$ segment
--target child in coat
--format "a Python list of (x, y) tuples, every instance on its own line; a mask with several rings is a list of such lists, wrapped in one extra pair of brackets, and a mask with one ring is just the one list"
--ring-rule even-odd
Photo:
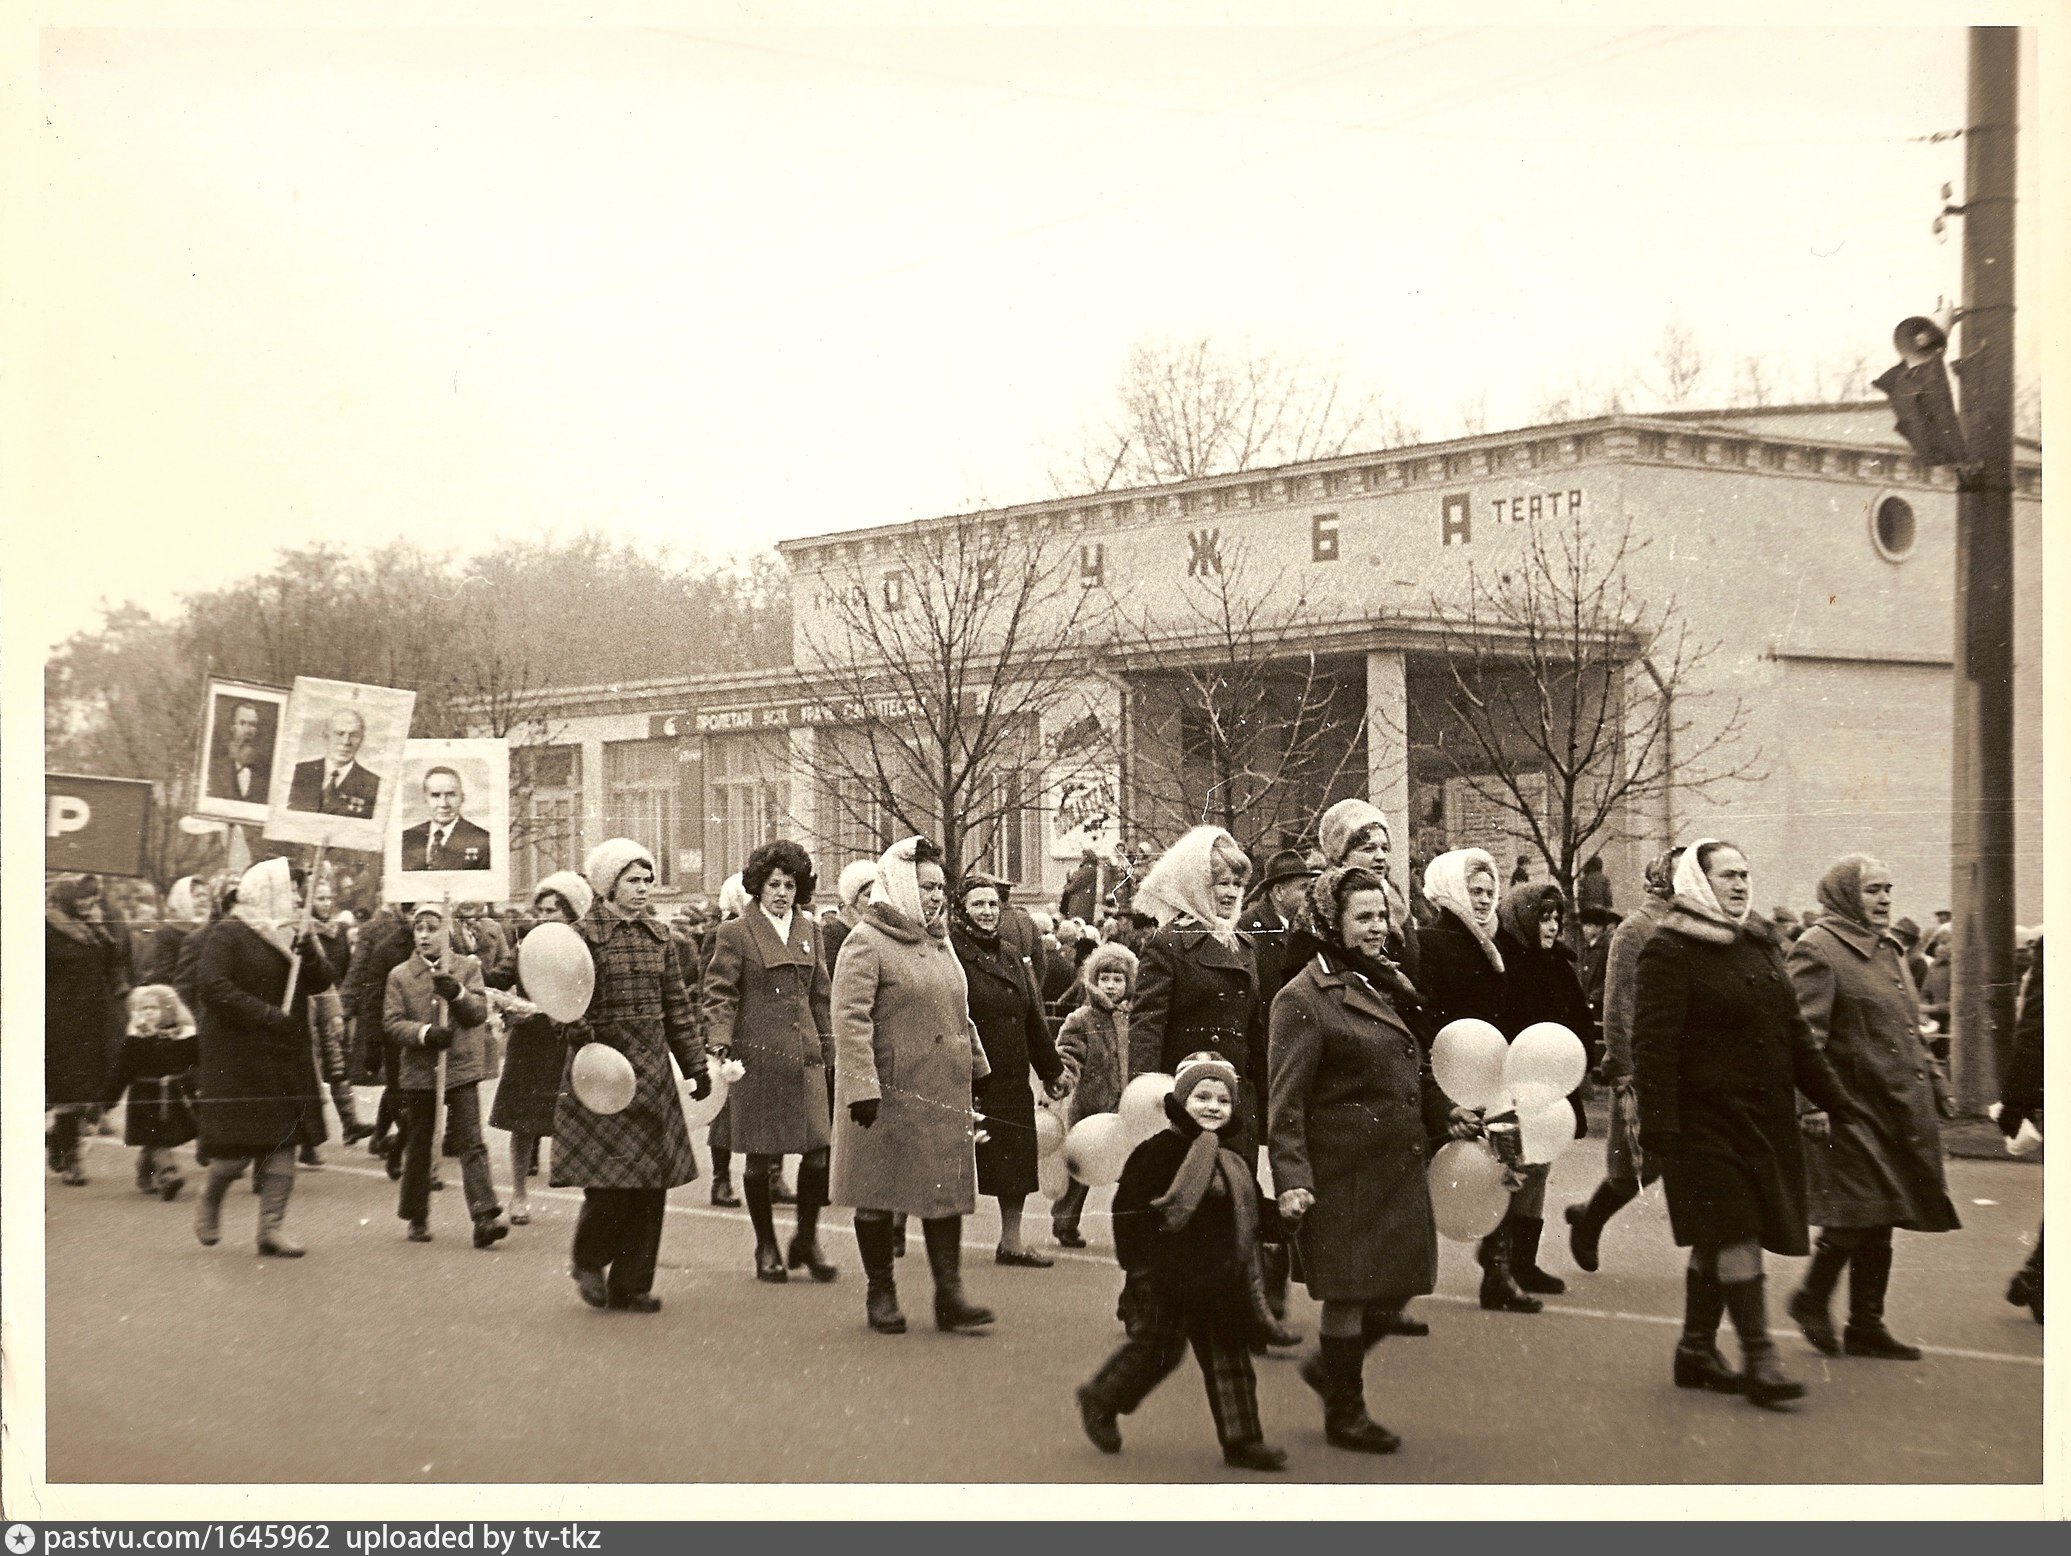
[[(1104, 942), (1088, 954), (1079, 967), (1078, 979), (1083, 1000), (1065, 1018), (1057, 1044), (1071, 1087), (1068, 1124), (1117, 1110), (1122, 1087), (1130, 1008), (1139, 960), (1126, 946)], [(1053, 1237), (1062, 1247), (1083, 1248), (1087, 1244), (1078, 1227), (1090, 1187), (1075, 1178), (1053, 1206)]]
[(1249, 1349), (1255, 1321), (1253, 1272), (1261, 1202), (1248, 1165), (1219, 1145), (1218, 1133), (1234, 1119), (1239, 1080), (1232, 1065), (1212, 1052), (1200, 1052), (1182, 1061), (1165, 1108), (1170, 1126), (1134, 1149), (1124, 1168), (1113, 1205), (1117, 1258), (1143, 1288), (1143, 1309), (1128, 1338), (1088, 1384), (1076, 1391), (1083, 1427), (1093, 1444), (1107, 1454), (1121, 1451), (1117, 1416), (1131, 1412), (1176, 1367), (1190, 1345), (1201, 1368), (1225, 1462), (1233, 1467), (1267, 1471), (1282, 1470), (1287, 1455), (1263, 1441)]
[(191, 1103), (198, 1047), (192, 1015), (171, 985), (153, 984), (133, 988), (127, 1002), (127, 1033), (110, 1072), (105, 1104), (110, 1109), (127, 1094), (124, 1142), (140, 1147), (135, 1176), (139, 1191), (172, 1201), (186, 1183), (173, 1153), (176, 1147), (197, 1139), (197, 1127)]

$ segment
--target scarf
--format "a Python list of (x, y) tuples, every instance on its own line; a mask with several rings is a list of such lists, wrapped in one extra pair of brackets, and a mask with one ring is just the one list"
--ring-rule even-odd
[(1477, 868), (1486, 870), (1492, 879), (1497, 879), (1493, 857), (1482, 849), (1463, 849), (1441, 853), (1426, 866), (1424, 881), (1425, 896), (1433, 905), (1449, 912), (1469, 930), (1497, 972), (1505, 970), (1502, 958), (1493, 941), (1497, 918), (1493, 903), (1486, 918), (1477, 918), (1467, 891), (1468, 878)]
[(922, 839), (915, 835), (895, 843), (880, 856), (870, 896), (871, 903), (885, 905), (918, 930), (937, 940), (947, 938), (948, 925), (929, 926), (924, 913), (918, 880), (916, 854)]
[(1213, 894), (1214, 850), (1220, 840), (1234, 841), (1222, 827), (1200, 826), (1189, 830), (1151, 866), (1138, 884), (1134, 901), (1137, 911), (1148, 911), (1162, 929), (1182, 917), (1191, 918), (1225, 947), (1234, 948), (1238, 942), (1236, 919), (1217, 916)]
[(1647, 895), (1664, 900), (1672, 900), (1674, 895), (1674, 874), (1677, 858), (1675, 850), (1671, 849), (1663, 852), (1647, 862), (1643, 869), (1643, 889)]
[(1721, 840), (1705, 838), (1688, 845), (1677, 865), (1674, 877), (1674, 899), (1677, 905), (1698, 918), (1733, 930), (1745, 926), (1751, 907), (1738, 916), (1730, 915), (1720, 905), (1699, 861), (1700, 851)]
[(1502, 899), (1497, 910), (1498, 923), (1529, 956), (1541, 952), (1540, 929), (1549, 901), (1557, 909), (1564, 909), (1565, 900), (1558, 886), (1550, 882), (1537, 882), (1512, 888)]
[(1165, 1192), (1150, 1201), (1164, 1231), (1175, 1232), (1188, 1224), (1209, 1192), (1230, 1197), (1236, 1222), (1236, 1248), (1247, 1251), (1257, 1239), (1256, 1208), (1244, 1190), (1252, 1182), (1239, 1156), (1221, 1148), (1218, 1135), (1200, 1128), (1169, 1095), (1165, 1104), (1172, 1132), (1186, 1138), (1191, 1133), (1188, 1149)]
[(293, 960), (293, 936), (299, 913), (290, 864), (285, 858), (274, 858), (254, 865), (239, 879), (236, 904), (230, 909), (231, 916), (249, 926), (271, 945)]
[(1875, 935), (1885, 933), (1871, 924), (1864, 913), (1861, 901), (1861, 881), (1867, 867), (1878, 862), (1865, 855), (1853, 854), (1843, 858), (1827, 871), (1818, 884), (1816, 895), (1820, 907), (1829, 915), (1843, 919)]

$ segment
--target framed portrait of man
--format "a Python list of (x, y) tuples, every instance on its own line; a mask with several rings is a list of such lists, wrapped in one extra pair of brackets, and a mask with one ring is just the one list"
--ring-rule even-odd
[(267, 821), (269, 800), (289, 694), (288, 690), (211, 676), (206, 688), (193, 815), (214, 819), (262, 825)]
[(416, 694), (405, 690), (298, 676), (284, 714), (283, 758), (275, 763), (264, 835), (268, 840), (309, 843), (376, 853), (383, 850)]
[(499, 739), (411, 741), (405, 747), (385, 851), (382, 895), (393, 902), (447, 898), (498, 902), (508, 896), (510, 818), (508, 745)]

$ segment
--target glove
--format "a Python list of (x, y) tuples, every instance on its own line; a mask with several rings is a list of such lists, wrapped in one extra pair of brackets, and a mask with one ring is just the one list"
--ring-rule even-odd
[(694, 1101), (701, 1101), (709, 1097), (712, 1089), (711, 1075), (708, 1066), (701, 1066), (688, 1077), (691, 1090), (691, 1095)]
[(2026, 1109), (2009, 1106), (2002, 1106), (1997, 1114), (1996, 1121), (2003, 1134), (2011, 1141), (2019, 1135), (2022, 1123), (2028, 1119), (2029, 1115)]
[(435, 1052), (441, 1052), (450, 1048), (455, 1038), (455, 1032), (449, 1027), (433, 1025), (426, 1028), (422, 1040), (425, 1047)]
[(1642, 1151), (1647, 1156), (1662, 1161), (1673, 1160), (1679, 1148), (1680, 1135), (1677, 1131), (1643, 1130), (1641, 1138)]
[(464, 993), (463, 987), (459, 981), (446, 973), (435, 973), (432, 979), (432, 984), (435, 994), (441, 999), (449, 1002), (459, 999)]
[(854, 1100), (849, 1106), (850, 1117), (860, 1127), (867, 1130), (873, 1126), (878, 1116), (880, 1104), (878, 1098)]

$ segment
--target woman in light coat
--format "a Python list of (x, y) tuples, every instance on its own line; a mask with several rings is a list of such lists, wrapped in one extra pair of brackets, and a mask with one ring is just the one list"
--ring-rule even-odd
[[(1918, 1361), (1922, 1352), (1892, 1336), (1883, 1319), (1895, 1228), (1918, 1232), (1947, 1232), (1961, 1225), (1945, 1188), (1933, 1056), (1922, 1039), (1919, 1007), (1902, 946), (1890, 932), (1892, 877), (1885, 865), (1853, 854), (1836, 863), (1819, 882), (1820, 918), (1791, 947), (1786, 960), (1802, 1017), (1863, 1114), (1855, 1124), (1840, 1129), (1809, 1101), (1801, 1104), (1808, 1182), (1807, 1218), (1822, 1228), (1803, 1284), (1788, 1302), (1791, 1316), (1821, 1353)], [(1836, 1337), (1828, 1303), (1844, 1269), (1849, 1273), (1849, 1316), (1844, 1334)]]
[(973, 1094), (990, 1069), (969, 1013), (965, 976), (948, 937), (948, 895), (939, 849), (918, 836), (896, 843), (881, 856), (866, 915), (843, 942), (833, 977), (832, 1000), (837, 1064), (831, 1190), (833, 1201), (856, 1209), (856, 1236), (866, 1272), (866, 1315), (873, 1331), (904, 1333), (893, 1276), (893, 1215), (900, 1212), (921, 1218), (935, 1289), (935, 1322), (945, 1331), (969, 1331), (992, 1323), (993, 1312), (966, 1300), (960, 1276), (961, 1219), (977, 1206)]

